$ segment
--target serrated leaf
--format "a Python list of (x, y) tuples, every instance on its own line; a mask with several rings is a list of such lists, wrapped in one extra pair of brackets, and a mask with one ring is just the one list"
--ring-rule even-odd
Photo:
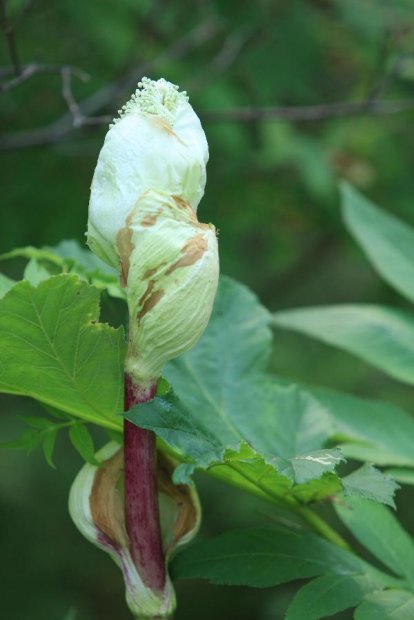
[(385, 591), (375, 592), (367, 596), (367, 600), (362, 603), (357, 609), (354, 616), (355, 620), (412, 620), (414, 617), (414, 593), (403, 590), (387, 590)]
[(316, 307), (278, 312), (274, 315), (274, 326), (296, 331), (318, 339), (326, 343), (340, 348), (359, 357), (365, 361), (380, 369), (392, 377), (408, 384), (414, 384), (414, 318), (410, 313), (390, 308), (373, 305), (345, 305)]
[[(273, 499), (288, 494), (300, 501), (308, 502), (338, 493), (342, 489), (340, 480), (334, 472), (335, 467), (343, 457), (336, 449), (325, 450), (326, 444), (345, 427), (347, 423), (335, 420), (332, 410), (316, 392), (279, 384), (265, 372), (271, 344), (271, 333), (269, 329), (269, 315), (258, 303), (255, 297), (244, 287), (226, 278), (222, 278), (212, 318), (205, 333), (195, 348), (166, 366), (165, 373), (177, 394), (167, 394), (128, 412), (127, 417), (139, 425), (153, 430), (185, 461), (176, 472), (176, 481), (186, 482), (196, 468), (204, 469), (209, 474), (263, 497), (271, 495)], [(250, 457), (243, 459), (241, 454), (250, 449)], [(228, 458), (232, 452), (236, 458)], [(409, 451), (412, 460), (411, 445)]]
[(42, 282), (35, 288), (25, 281), (19, 283), (0, 301), (0, 391), (28, 396), (90, 422), (115, 430), (121, 428), (121, 420), (115, 416), (122, 408), (122, 367), (124, 352), (123, 331), (98, 323), (99, 313), (99, 291), (74, 276), (59, 275)]
[[(190, 477), (196, 468), (206, 470), (209, 474), (271, 501), (281, 501), (288, 494), (303, 501), (310, 501), (341, 490), (339, 479), (334, 475), (334, 486), (331, 479), (324, 479), (323, 474), (333, 471), (337, 463), (344, 458), (334, 449), (286, 458), (270, 454), (260, 454), (252, 448), (242, 434), (234, 432), (231, 442), (225, 443), (221, 434), (216, 431), (213, 426), (206, 427), (200, 419), (185, 407), (171, 391), (163, 397), (157, 397), (152, 401), (132, 408), (124, 417), (144, 428), (152, 430), (175, 450), (184, 457), (185, 462), (176, 469), (174, 479), (176, 483), (188, 483)], [(305, 488), (309, 481), (313, 482), (309, 487)]]
[[(283, 528), (258, 529), (230, 531), (215, 538), (196, 543), (179, 554), (172, 562), (172, 573), (174, 578), (199, 578), (208, 579), (211, 583), (233, 585), (243, 585), (255, 587), (269, 587), (295, 579), (312, 577), (324, 574), (349, 575), (371, 571), (371, 567), (356, 556), (312, 534), (301, 531), (294, 532)], [(378, 583), (387, 576), (377, 574)]]
[(346, 497), (334, 503), (335, 509), (339, 517), (356, 538), (377, 558), (397, 575), (414, 584), (414, 542), (387, 507), (378, 503), (357, 497)]
[(393, 215), (378, 208), (350, 185), (343, 182), (342, 187), (342, 200), (344, 220), (348, 228), (365, 252), (370, 261), (384, 279), (398, 291), (412, 301), (414, 301), (414, 229)]
[(76, 423), (69, 427), (69, 436), (73, 446), (85, 461), (93, 465), (97, 465), (99, 464), (95, 457), (95, 449), (93, 439), (85, 425), (80, 423)]
[(317, 620), (331, 616), (341, 611), (354, 607), (360, 603), (366, 594), (378, 589), (379, 585), (378, 580), (369, 574), (329, 574), (314, 579), (299, 590), (293, 598), (288, 608), (285, 620)]
[(44, 434), (42, 445), (43, 453), (45, 457), (46, 461), (51, 468), (56, 468), (53, 459), (53, 454), (57, 436), (57, 430), (50, 430)]
[(394, 480), (369, 464), (364, 464), (363, 466), (342, 479), (345, 496), (356, 495), (361, 497), (388, 505), (395, 509), (394, 495), (399, 486)]

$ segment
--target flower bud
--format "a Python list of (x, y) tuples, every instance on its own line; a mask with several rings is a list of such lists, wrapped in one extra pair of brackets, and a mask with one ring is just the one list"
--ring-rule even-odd
[(124, 226), (128, 214), (142, 195), (150, 189), (162, 191), (183, 198), (195, 211), (203, 195), (206, 178), (206, 164), (208, 160), (208, 147), (205, 135), (198, 118), (188, 101), (187, 93), (178, 91), (178, 87), (162, 79), (155, 81), (143, 77), (131, 99), (119, 112), (119, 118), (115, 120), (107, 134), (99, 156), (92, 183), (89, 210), (88, 233), (88, 244), (92, 251), (109, 264), (118, 267), (116, 241), (119, 230)]
[(219, 268), (217, 240), (214, 225), (199, 223), (193, 208), (182, 199), (162, 192), (150, 191), (140, 198), (128, 216), (125, 227), (118, 233), (118, 252), (121, 259), (122, 276), (126, 285), (130, 319), (129, 330), (129, 346), (125, 366), (127, 372), (137, 384), (143, 384), (160, 376), (165, 362), (179, 355), (193, 346), (204, 330), (210, 317), (217, 287)]
[[(134, 616), (141, 619), (168, 616), (175, 610), (175, 594), (171, 581), (167, 575), (164, 591), (159, 593), (145, 586), (132, 560), (125, 523), (123, 488), (123, 450), (114, 442), (110, 442), (96, 454), (96, 458), (102, 464), (98, 467), (86, 464), (82, 467), (71, 488), (69, 499), (69, 510), (73, 521), (85, 538), (107, 552), (122, 570), (126, 589), (126, 601)], [(174, 463), (164, 455), (160, 453), (158, 457), (157, 481), (159, 493), (161, 532), (166, 564), (178, 547), (190, 541), (196, 534), (200, 521), (200, 505), (194, 485), (174, 485), (171, 480)]]

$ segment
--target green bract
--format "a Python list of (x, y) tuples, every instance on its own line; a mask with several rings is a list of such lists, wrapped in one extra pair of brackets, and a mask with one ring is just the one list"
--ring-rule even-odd
[(193, 346), (204, 330), (210, 317), (217, 286), (219, 269), (217, 241), (214, 226), (198, 223), (194, 210), (185, 201), (161, 192), (149, 191), (139, 200), (129, 214), (126, 225), (118, 234), (118, 245), (122, 268), (122, 275), (127, 287), (127, 296), (130, 320), (129, 331), (129, 347), (126, 362), (126, 369), (139, 384), (160, 376), (165, 362), (177, 356)]
[[(175, 593), (167, 572), (167, 581), (163, 592), (157, 592), (146, 586), (135, 566), (131, 555), (130, 546), (125, 524), (124, 503), (122, 479), (123, 475), (123, 450), (116, 442), (109, 442), (96, 455), (97, 465), (85, 464), (78, 474), (71, 488), (69, 500), (69, 510), (73, 521), (85, 538), (109, 554), (123, 572), (126, 590), (126, 599), (129, 607), (136, 618), (152, 618), (156, 615), (171, 614), (175, 607)], [(158, 484), (162, 540), (166, 564), (177, 548), (191, 540), (197, 532), (200, 521), (200, 505), (194, 485), (176, 486), (171, 481), (171, 473), (175, 464), (164, 456), (160, 455), (158, 463)]]

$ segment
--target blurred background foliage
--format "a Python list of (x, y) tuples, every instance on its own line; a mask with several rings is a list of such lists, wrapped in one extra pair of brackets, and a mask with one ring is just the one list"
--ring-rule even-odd
[[(359, 301), (402, 304), (402, 299), (377, 277), (345, 231), (339, 213), (336, 179), (344, 177), (383, 207), (414, 224), (414, 112), (385, 115), (367, 114), (302, 122), (257, 118), (249, 121), (226, 120), (221, 112), (245, 106), (303, 106), (373, 98), (414, 99), (414, 0), (260, 0), (256, 2), (207, 0), (168, 2), (164, 0), (9, 0), (7, 7), (22, 64), (74, 65), (91, 76), (86, 82), (72, 75), (71, 85), (74, 101), (85, 101), (85, 114), (114, 115), (143, 73), (155, 78), (163, 76), (189, 92), (193, 106), (203, 120), (210, 147), (207, 192), (198, 213), (219, 228), (222, 271), (249, 285), (270, 309), (316, 304)], [(57, 472), (47, 467), (41, 455), (0, 451), (1, 566), (0, 571), (2, 617), (12, 620), (128, 620), (121, 577), (114, 564), (80, 537), (69, 519), (66, 507), (69, 486), (81, 462), (62, 437), (57, 455)], [(98, 122), (74, 128), (59, 72), (35, 75), (0, 94), (0, 127), (2, 207), (0, 233), (1, 252), (21, 245), (54, 245), (64, 238), (84, 239), (90, 181), (107, 125)], [(284, 377), (393, 401), (412, 411), (411, 391), (347, 355), (299, 336), (276, 332), (272, 370)], [(179, 583), (177, 620), (266, 620), (282, 618), (295, 584), (263, 591), (214, 587), (202, 582)], [(204, 536), (242, 525), (267, 523), (276, 517), (267, 506), (219, 483), (198, 478), (204, 509)], [(2, 441), (16, 436), (22, 426), (18, 415), (39, 413), (38, 405), (21, 399), (2, 398)], [(405, 488), (398, 496), (399, 516), (410, 530), (413, 494)], [(1, 67), (11, 66), (5, 36), (0, 42)], [(19, 261), (4, 264), (11, 277), (21, 270)], [(13, 78), (2, 73), (2, 81)]]

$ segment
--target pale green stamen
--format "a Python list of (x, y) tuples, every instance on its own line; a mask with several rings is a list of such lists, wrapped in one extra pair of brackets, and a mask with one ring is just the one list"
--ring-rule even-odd
[(155, 81), (143, 76), (141, 81), (137, 84), (137, 89), (130, 99), (118, 112), (119, 116), (113, 120), (112, 126), (117, 123), (120, 119), (133, 112), (139, 112), (154, 115), (164, 119), (173, 127), (176, 116), (176, 112), (179, 105), (188, 101), (188, 97), (186, 91), (179, 92), (179, 87), (163, 79)]

